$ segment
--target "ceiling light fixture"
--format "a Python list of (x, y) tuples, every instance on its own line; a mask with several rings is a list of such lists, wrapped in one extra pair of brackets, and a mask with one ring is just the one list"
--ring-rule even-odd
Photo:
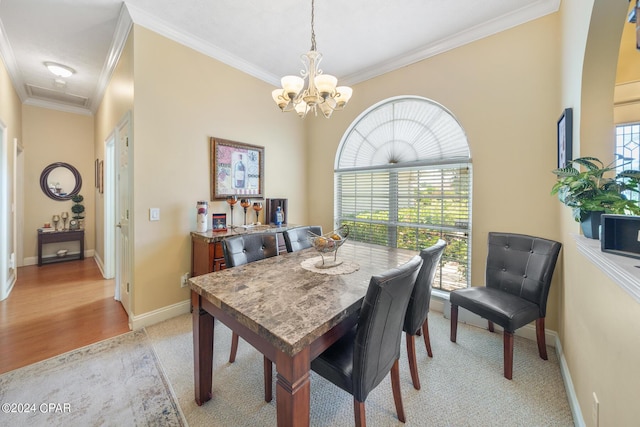
[(56, 75), (56, 76), (65, 78), (70, 76), (75, 73), (75, 70), (67, 66), (60, 64), (52, 62), (45, 62), (44, 64), (52, 74)]
[[(324, 73), (318, 67), (323, 55), (317, 52), (314, 27), (314, 0), (311, 0), (311, 50), (305, 54), (301, 55), (301, 60), (305, 68), (299, 72), (301, 77), (293, 75), (284, 76), (281, 80), (282, 87), (271, 92), (273, 99), (283, 112), (294, 111), (303, 119), (309, 111), (313, 111), (317, 116), (317, 108), (321, 110), (325, 118), (329, 118), (334, 110), (342, 110), (352, 96), (352, 88), (345, 86), (336, 87), (338, 78)], [(308, 87), (302, 91), (306, 77), (308, 81)]]

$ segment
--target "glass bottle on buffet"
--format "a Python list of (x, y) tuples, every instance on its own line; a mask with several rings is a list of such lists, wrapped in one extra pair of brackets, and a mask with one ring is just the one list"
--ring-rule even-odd
[(274, 221), (276, 226), (279, 227), (282, 225), (284, 218), (283, 212), (280, 206), (278, 206), (275, 213), (275, 221)]

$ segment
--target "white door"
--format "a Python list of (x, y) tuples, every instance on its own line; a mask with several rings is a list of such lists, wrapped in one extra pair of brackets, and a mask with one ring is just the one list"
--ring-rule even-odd
[(128, 315), (132, 316), (130, 307), (132, 292), (132, 256), (130, 235), (131, 229), (130, 224), (132, 223), (131, 206), (130, 176), (132, 175), (132, 166), (130, 162), (132, 150), (132, 139), (130, 133), (130, 116), (128, 112), (118, 125), (117, 132), (117, 151), (116, 160), (117, 172), (115, 190), (117, 224), (116, 241), (116, 286), (119, 286), (121, 303)]

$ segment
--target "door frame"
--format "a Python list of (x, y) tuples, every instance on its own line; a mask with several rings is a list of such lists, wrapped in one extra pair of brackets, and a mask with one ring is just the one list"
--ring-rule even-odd
[(11, 235), (9, 227), (9, 218), (10, 216), (8, 207), (9, 201), (9, 193), (8, 154), (9, 153), (7, 139), (7, 128), (0, 119), (0, 301), (6, 299), (11, 291), (12, 286), (8, 281), (9, 277), (8, 273), (9, 245), (9, 240)]
[[(116, 167), (115, 156), (115, 143), (117, 136), (117, 127), (108, 137), (105, 141), (105, 156), (103, 172), (104, 174), (104, 199), (103, 197), (104, 205), (103, 241), (104, 267), (103, 274), (106, 279), (111, 279), (115, 277), (115, 258), (116, 254), (115, 249), (115, 214), (116, 210), (115, 193), (115, 179), (114, 179)], [(120, 301), (119, 288), (116, 283), (115, 299)]]
[[(128, 315), (130, 328), (132, 327), (133, 315), (131, 308), (134, 291), (134, 277), (132, 273), (129, 278), (129, 296), (124, 303), (120, 291), (120, 269), (124, 261), (124, 265), (133, 266), (134, 231), (133, 233), (134, 216), (132, 207), (133, 205), (133, 158), (132, 116), (130, 110), (123, 115), (114, 130), (114, 146), (113, 155), (111, 159), (111, 165), (105, 164), (105, 171), (112, 171), (105, 174), (111, 178), (112, 192), (108, 193), (110, 197), (105, 197), (105, 219), (107, 216), (107, 205), (109, 205), (110, 210), (108, 214), (113, 217), (113, 227), (107, 228), (105, 223), (105, 230), (110, 230), (112, 234), (114, 245), (114, 258), (116, 295), (123, 306)], [(119, 194), (120, 180), (118, 175), (119, 165), (119, 160), (122, 154), (119, 149), (119, 143), (121, 130), (126, 127), (129, 139), (128, 144), (128, 150), (129, 155), (128, 164), (128, 180), (126, 185), (128, 189), (130, 210), (129, 221), (129, 230), (128, 246), (129, 260), (122, 259), (123, 255), (120, 250), (120, 245), (116, 236), (117, 227), (115, 221), (119, 214)]]

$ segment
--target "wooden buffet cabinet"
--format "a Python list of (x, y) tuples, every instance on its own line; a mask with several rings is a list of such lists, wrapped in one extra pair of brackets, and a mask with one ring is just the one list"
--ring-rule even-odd
[(265, 225), (263, 226), (256, 226), (246, 229), (239, 227), (220, 232), (209, 230), (206, 232), (191, 232), (192, 248), (192, 256), (191, 277), (194, 277), (220, 270), (226, 268), (225, 263), (222, 243), (225, 238), (242, 234), (261, 232), (273, 232), (277, 234), (279, 253), (287, 252), (282, 232), (288, 229), (296, 227), (295, 225), (284, 225), (280, 227), (270, 226)]

